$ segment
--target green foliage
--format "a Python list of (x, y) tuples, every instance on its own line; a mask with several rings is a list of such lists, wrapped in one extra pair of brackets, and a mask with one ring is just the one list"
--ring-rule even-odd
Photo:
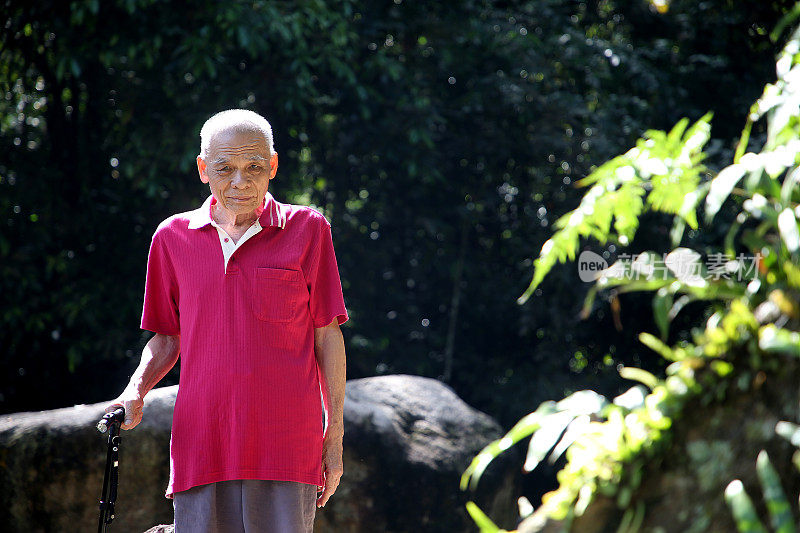
[[(524, 471), (532, 471), (550, 452), (554, 448), (563, 452), (573, 441), (576, 434), (580, 433), (579, 428), (585, 426), (592, 415), (599, 415), (608, 406), (605, 398), (591, 391), (580, 391), (558, 402), (545, 402), (534, 412), (523, 418), (502, 438), (491, 443), (478, 455), (473, 460), (461, 477), (461, 489), (464, 490), (468, 487), (474, 489), (486, 468), (495, 457), (518, 442), (536, 433), (536, 437), (530, 440), (524, 467)], [(551, 460), (555, 460), (562, 452), (555, 451), (551, 456)]]
[(479, 527), (482, 533), (505, 533), (506, 530), (502, 530), (496, 526), (486, 514), (476, 505), (472, 502), (468, 502), (466, 506), (468, 513)]
[[(567, 431), (553, 454), (553, 459), (566, 450), (567, 464), (558, 475), (559, 488), (545, 496), (542, 502), (549, 516), (559, 520), (568, 520), (581, 515), (597, 495), (613, 498), (621, 509), (628, 509), (632, 503), (632, 497), (642, 481), (643, 465), (666, 450), (671, 442), (671, 427), (689, 401), (700, 397), (703, 403), (712, 402), (735, 382), (728, 362), (703, 352), (704, 340), (699, 340), (698, 345), (669, 348), (668, 360), (675, 361), (668, 367), (666, 379), (660, 379), (640, 369), (628, 368), (620, 370), (624, 377), (643, 382), (652, 390), (646, 396), (640, 386), (634, 387), (601, 410), (594, 409), (595, 420), (573, 421), (572, 431)], [(715, 341), (717, 346), (724, 344), (729, 355), (756, 335), (754, 320), (746, 307), (737, 301), (732, 304), (732, 312), (725, 316), (719, 326), (709, 326), (704, 334)], [(462, 488), (466, 487), (465, 479), (483, 471), (492, 459), (513, 443), (533, 432), (532, 444), (545, 426), (541, 423), (532, 423), (541, 409), (548, 413), (552, 408), (546, 403), (501, 439), (487, 446), (475, 459), (462, 478)], [(628, 520), (638, 519), (643, 512), (638, 503), (632, 506)], [(595, 394), (590, 391), (582, 391), (566, 400)], [(556, 442), (549, 442), (541, 448), (548, 454)], [(597, 405), (603, 405), (602, 398), (592, 400)], [(531, 430), (526, 433), (520, 431), (520, 426)], [(548, 429), (547, 434), (556, 433)]]
[(757, 459), (757, 472), (763, 491), (772, 528), (777, 533), (794, 533), (796, 530), (794, 526), (796, 522), (792, 516), (791, 508), (782, 487), (780, 479), (771, 462), (767, 453), (762, 450)]
[[(772, 464), (767, 453), (762, 450), (757, 458), (756, 469), (762, 488), (772, 531), (779, 533), (794, 533), (796, 521), (792, 515), (791, 508), (781, 484), (780, 478)], [(767, 531), (741, 481), (733, 480), (725, 490), (725, 498), (730, 508), (735, 520), (737, 528), (740, 533), (758, 533)]]
[[(791, 507), (781, 484), (781, 480), (766, 451), (762, 450), (757, 458), (756, 469), (766, 503), (772, 529), (777, 533), (795, 533), (797, 521), (792, 515)], [(766, 528), (758, 516), (740, 480), (734, 480), (728, 486), (725, 493), (725, 498), (736, 520), (737, 529), (742, 533), (766, 531)], [(783, 421), (777, 424), (776, 433), (786, 438), (796, 447), (800, 448), (800, 426)], [(795, 466), (800, 472), (800, 464), (795, 460)]]
[(753, 533), (766, 533), (766, 530), (761, 523), (754, 506), (751, 500), (745, 491), (741, 481), (735, 480), (726, 488), (725, 495), (726, 501), (730, 506), (735, 518), (737, 529), (742, 532)]
[[(799, 287), (796, 275), (798, 236), (797, 212), (800, 195), (793, 176), (800, 171), (800, 123), (794, 111), (800, 87), (800, 29), (786, 45), (777, 62), (778, 82), (767, 85), (749, 120), (766, 119), (766, 139), (759, 151), (747, 152), (709, 180), (705, 178), (702, 149), (710, 137), (708, 115), (689, 128), (684, 120), (669, 132), (650, 132), (630, 151), (597, 168), (579, 184), (590, 186), (579, 207), (558, 220), (556, 233), (542, 247), (527, 298), (555, 263), (575, 258), (582, 238), (625, 245), (631, 241), (645, 212), (662, 212), (672, 215), (672, 251), (662, 256), (654, 252), (624, 257), (599, 274), (594, 290), (654, 291), (654, 314), (663, 339), (685, 300), (673, 301), (673, 296), (705, 301), (709, 317), (704, 328), (692, 329), (692, 339), (670, 347), (663, 340), (644, 332), (639, 339), (670, 363), (663, 379), (639, 368), (621, 368), (622, 377), (643, 383), (651, 391), (639, 403), (616, 400), (574, 438), (566, 449), (567, 464), (558, 474), (559, 488), (542, 498), (543, 513), (568, 525), (598, 496), (613, 499), (623, 512), (624, 528), (634, 530), (644, 517), (644, 503), (635, 499), (644, 465), (669, 449), (674, 425), (679, 423), (687, 406), (717, 403), (732, 391), (749, 391), (755, 373), (768, 372), (781, 357), (800, 357)], [(736, 192), (734, 220), (724, 239), (712, 244), (707, 254), (721, 253), (725, 247), (741, 254), (747, 250), (755, 259), (745, 277), (742, 264), (730, 257), (724, 271), (705, 269), (698, 262), (703, 253), (681, 245), (684, 225), (699, 227), (697, 213), (705, 197), (706, 228), (732, 193)], [(759, 457), (757, 469), (774, 529), (790, 532), (791, 516), (778, 476), (765, 453)], [(740, 531), (765, 531), (753, 505), (739, 481), (730, 484), (725, 494)], [(484, 469), (503, 446), (489, 445), (477, 458)], [(638, 191), (631, 194), (618, 194), (626, 184)], [(535, 429), (530, 441), (535, 440), (544, 427)], [(594, 292), (589, 294), (586, 310), (590, 309)], [(747, 175), (741, 190), (734, 188)], [(513, 440), (509, 434), (498, 442)], [(473, 476), (479, 469), (464, 473)]]
[(759, 332), (759, 348), (765, 352), (790, 354), (800, 358), (800, 334), (795, 331), (789, 331), (777, 327), (773, 324), (769, 324), (762, 327)]
[(677, 216), (675, 223), (681, 230), (675, 233), (679, 243), (683, 225), (688, 224), (694, 229), (698, 228), (695, 211), (699, 196), (698, 186), (703, 168), (700, 163), (704, 156), (702, 150), (710, 137), (710, 113), (687, 129), (688, 119), (681, 120), (668, 134), (660, 131), (648, 131), (645, 137), (638, 141), (636, 147), (604, 164), (575, 184), (579, 186), (591, 186), (578, 207), (557, 220), (555, 226), (558, 230), (544, 245), (534, 264), (535, 272), (529, 287), (520, 299), (520, 303), (526, 302), (547, 274), (556, 263), (574, 260), (582, 237), (595, 239), (602, 245), (610, 240), (624, 247), (632, 241), (639, 224), (639, 217), (646, 208)]

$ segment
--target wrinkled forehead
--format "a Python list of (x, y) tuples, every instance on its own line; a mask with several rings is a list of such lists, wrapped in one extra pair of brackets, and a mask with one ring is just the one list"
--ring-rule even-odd
[(209, 162), (237, 157), (241, 157), (252, 160), (270, 160), (270, 151), (268, 142), (260, 130), (233, 126), (215, 133), (209, 142), (208, 155)]

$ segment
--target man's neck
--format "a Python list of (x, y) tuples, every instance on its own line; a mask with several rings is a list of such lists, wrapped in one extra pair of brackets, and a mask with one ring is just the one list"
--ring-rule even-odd
[(214, 221), (224, 229), (232, 228), (245, 230), (251, 226), (258, 217), (255, 211), (243, 214), (235, 214), (221, 207), (217, 204), (213, 204), (211, 211), (211, 216)]

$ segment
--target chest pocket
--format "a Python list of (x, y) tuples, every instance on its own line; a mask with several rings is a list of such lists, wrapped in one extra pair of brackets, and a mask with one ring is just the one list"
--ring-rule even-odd
[(259, 320), (271, 322), (289, 322), (294, 318), (299, 297), (303, 289), (302, 272), (295, 270), (261, 267), (256, 269), (255, 288), (252, 301), (254, 313)]

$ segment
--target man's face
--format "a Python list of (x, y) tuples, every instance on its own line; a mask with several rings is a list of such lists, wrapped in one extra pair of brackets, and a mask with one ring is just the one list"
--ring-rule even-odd
[(209, 184), (211, 191), (219, 206), (233, 216), (252, 213), (261, 206), (262, 201), (267, 192), (269, 181), (274, 177), (277, 170), (277, 154), (270, 155), (269, 146), (261, 133), (239, 132), (228, 130), (217, 134), (211, 139), (206, 160), (198, 155), (197, 162), (201, 181)]

